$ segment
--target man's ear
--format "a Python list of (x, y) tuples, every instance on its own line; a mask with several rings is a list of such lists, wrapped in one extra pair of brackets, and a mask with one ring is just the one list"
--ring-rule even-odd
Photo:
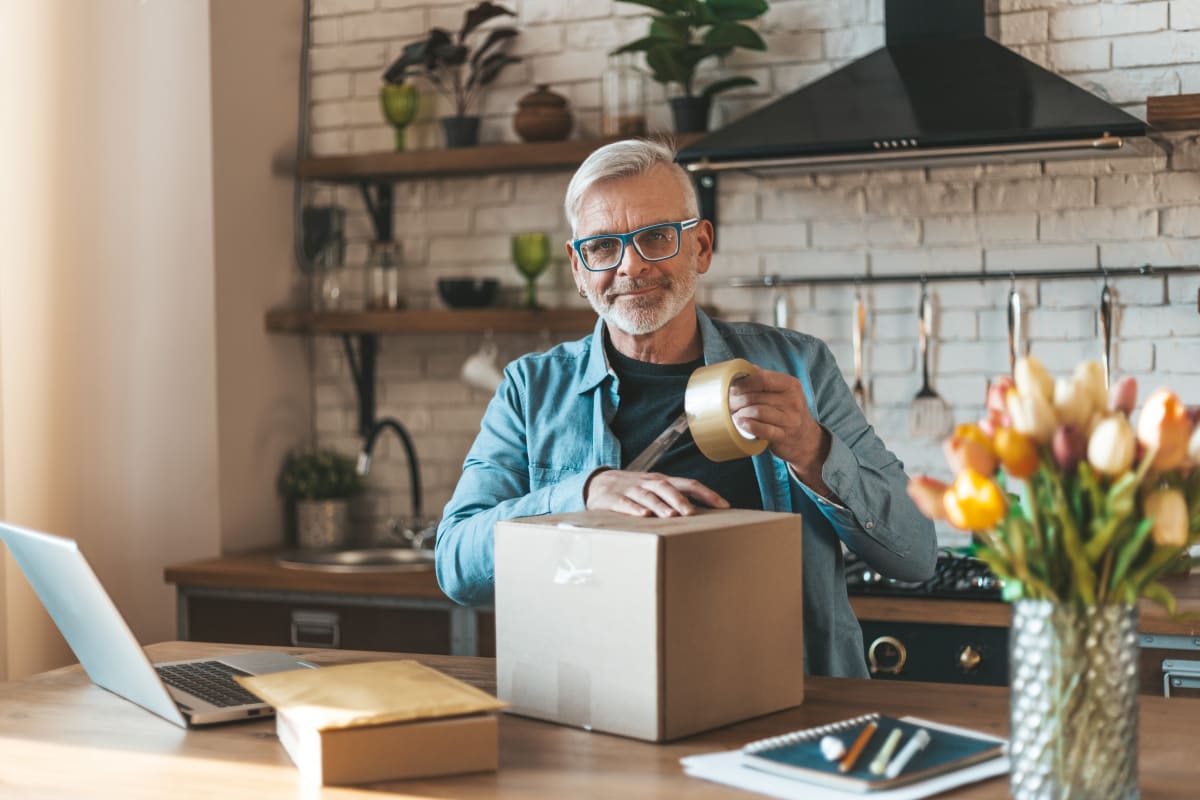
[(581, 290), (584, 284), (584, 279), (582, 273), (582, 268), (578, 261), (578, 257), (576, 252), (569, 241), (565, 245), (566, 250), (571, 266), (573, 278), (577, 288)]
[(703, 274), (707, 272), (711, 264), (713, 254), (714, 230), (711, 222), (706, 219), (701, 219), (695, 229), (695, 238), (697, 249), (696, 261), (698, 273)]

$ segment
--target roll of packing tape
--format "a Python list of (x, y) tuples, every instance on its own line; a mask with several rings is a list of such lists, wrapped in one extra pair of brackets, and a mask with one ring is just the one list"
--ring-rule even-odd
[(685, 407), (690, 431), (698, 447), (705, 456), (716, 463), (760, 454), (767, 446), (767, 442), (742, 433), (733, 423), (729, 402), (729, 388), (736, 379), (758, 372), (758, 367), (743, 359), (734, 359), (705, 366), (694, 371), (689, 379), (685, 395)]

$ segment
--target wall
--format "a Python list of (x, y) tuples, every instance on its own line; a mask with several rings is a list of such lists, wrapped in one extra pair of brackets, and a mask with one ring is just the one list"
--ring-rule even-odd
[[(700, 292), (728, 317), (770, 320), (771, 291), (727, 287), (733, 276), (1028, 270), (1195, 264), (1200, 260), (1200, 146), (1192, 133), (1169, 136), (1171, 151), (1144, 158), (819, 175), (721, 178), (719, 252)], [(1033, 60), (1143, 116), (1145, 96), (1200, 91), (1200, 2), (1087, 2), (1054, 0), (1002, 0), (989, 5), (991, 34)], [(559, 205), (569, 175), (452, 179), (406, 183), (397, 189), (397, 237), (404, 238), (411, 303), (437, 305), (431, 291), (437, 277), (463, 273), (518, 282), (507, 256), (508, 234), (533, 227), (567, 239)], [(389, 149), (391, 138), (376, 109), (379, 74), (401, 46), (435, 25), (456, 28), (463, 5), (415, 0), (317, 0), (313, 18), (311, 119), (315, 152), (328, 154)], [(524, 0), (508, 4), (518, 10), (520, 64), (506, 72), (483, 102), (484, 141), (514, 141), (510, 120), (517, 99), (541, 80), (571, 98), (579, 136), (594, 135), (598, 130), (599, 80), (608, 50), (644, 32), (639, 6), (605, 0)], [(437, 509), (448, 499), (488, 398), (457, 382), (456, 370), (479, 336), (385, 338), (381, 363), (381, 406), (413, 427), (428, 475), (427, 506)], [(742, 113), (878, 46), (882, 40), (882, 0), (775, 0), (760, 26), (769, 52), (735, 57), (729, 66), (758, 79), (758, 86), (721, 102), (726, 116)], [(1115, 373), (1137, 375), (1147, 390), (1167, 381), (1194, 403), (1200, 400), (1200, 277), (1116, 280)], [(874, 424), (912, 472), (945, 471), (936, 442), (909, 439), (906, 413), (920, 383), (916, 344), (916, 284), (868, 288), (867, 372)], [(1007, 283), (931, 285), (939, 311), (933, 350), (934, 384), (962, 422), (980, 414), (987, 378), (1008, 370), (1004, 307)], [(1100, 353), (1095, 309), (1101, 288), (1099, 281), (1019, 281), (1031, 349), (1058, 373)], [(319, 341), (315, 375), (318, 432), (322, 439), (349, 450), (355, 447), (352, 389), (335, 341)], [(849, 373), (852, 287), (788, 290), (793, 327), (825, 338)], [(408, 503), (398, 447), (374, 479), (373, 514), (403, 513)], [(317, 193), (352, 208), (350, 263), (361, 263), (370, 232), (357, 197), (347, 191)], [(437, 145), (433, 120), (446, 106), (430, 102), (409, 137), (416, 148)], [(574, 304), (565, 263), (542, 279), (547, 300)], [(539, 345), (537, 340), (500, 337), (508, 357)], [(656, 93), (650, 121), (666, 129), (665, 105)]]
[[(173, 638), (172, 592), (160, 579), (164, 564), (218, 552), (219, 530), (212, 220), (212, 152), (207, 5), (115, 0), (86, 3), (60, 1), (31, 4), (5, 3), (0, 28), (5, 115), (0, 161), (5, 187), (0, 239), (6, 243), (0, 269), (0, 421), (2, 510), (7, 521), (76, 538), (137, 634), (146, 641)], [(74, 660), (8, 557), (0, 613), (7, 626), (5, 669), (11, 678)], [(29, 87), (9, 93), (10, 82)]]

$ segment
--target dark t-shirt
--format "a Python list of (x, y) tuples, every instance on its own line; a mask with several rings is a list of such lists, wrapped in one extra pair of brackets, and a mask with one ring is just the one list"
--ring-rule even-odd
[[(675, 419), (683, 412), (685, 391), (689, 377), (695, 369), (704, 366), (703, 358), (680, 364), (655, 364), (632, 359), (618, 352), (606, 341), (609, 362), (619, 379), (620, 404), (610, 426), (621, 445), (621, 462), (623, 467), (633, 460)], [(685, 431), (651, 470), (668, 475), (695, 479), (724, 497), (735, 508), (762, 510), (762, 498), (751, 459), (745, 458), (719, 463), (711, 461), (699, 451), (689, 431)]]

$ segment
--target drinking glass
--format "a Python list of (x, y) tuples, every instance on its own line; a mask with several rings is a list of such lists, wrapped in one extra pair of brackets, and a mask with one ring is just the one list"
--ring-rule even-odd
[(418, 94), (414, 85), (405, 84), (386, 84), (380, 88), (380, 102), (384, 117), (392, 126), (395, 130), (395, 150), (399, 152), (406, 150), (405, 129), (415, 118), (418, 106)]
[(550, 262), (550, 240), (548, 234), (537, 232), (513, 234), (511, 241), (512, 258), (516, 267), (526, 279), (524, 309), (535, 310), (541, 308), (536, 299), (535, 281), (546, 269)]

